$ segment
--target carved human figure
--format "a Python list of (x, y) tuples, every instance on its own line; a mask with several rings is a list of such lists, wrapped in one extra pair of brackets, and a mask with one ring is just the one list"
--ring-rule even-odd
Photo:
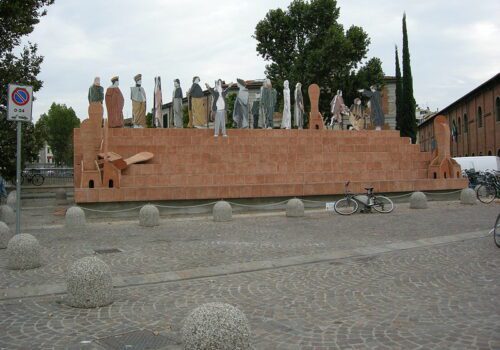
[(201, 87), (199, 84), (201, 79), (197, 76), (195, 76), (191, 87), (188, 92), (188, 105), (190, 116), (190, 125), (197, 128), (201, 128), (206, 126), (206, 112), (204, 102), (204, 95)]
[(256, 94), (256, 98), (253, 103), (251, 111), (253, 119), (253, 128), (256, 129), (258, 128), (260, 108), (260, 94)]
[(355, 130), (362, 130), (366, 128), (365, 121), (365, 109), (362, 104), (361, 102), (362, 102), (360, 98), (355, 98), (353, 105), (350, 108), (350, 120), (351, 124)]
[(285, 79), (284, 84), (283, 94), (284, 100), (281, 128), (284, 129), (291, 129), (291, 107), (290, 94), (289, 81)]
[(260, 91), (261, 100), (260, 101), (259, 128), (273, 128), (273, 117), (275, 105), (276, 104), (275, 100), (276, 98), (275, 91), (272, 87), (272, 82), (268, 79), (266, 79)]
[(154, 118), (155, 122), (154, 123), (157, 128), (163, 128), (163, 122), (162, 101), (161, 79), (160, 77), (155, 77), (154, 101)]
[(131, 91), (132, 109), (133, 123), (135, 128), (146, 128), (146, 96), (144, 88), (141, 86), (142, 82), (142, 74), (138, 74), (134, 76), (135, 86), (131, 87)]
[(332, 119), (331, 120), (330, 126), (333, 126), (335, 122), (338, 123), (340, 129), (342, 130), (343, 128), (342, 112), (344, 107), (344, 101), (342, 95), (342, 91), (337, 89), (337, 93), (332, 100), (330, 104), (331, 108)]
[(104, 90), (102, 86), (100, 86), (100, 79), (99, 77), (95, 77), (94, 82), (89, 88), (88, 94), (88, 98), (89, 104), (95, 102), (101, 103), (102, 105), (104, 98)]
[(112, 84), (106, 91), (105, 99), (108, 119), (108, 127), (112, 128), (123, 127), (124, 123), (123, 112), (124, 102), (124, 98), (119, 87), (119, 78), (120, 77), (116, 76), (111, 79)]
[(369, 90), (363, 89), (357, 90), (365, 96), (370, 98), (370, 109), (371, 111), (370, 115), (372, 123), (375, 127), (376, 130), (381, 130), (385, 122), (385, 119), (381, 104), (381, 96), (380, 92), (376, 88), (376, 86), (372, 85)]
[(232, 85), (232, 83), (229, 84), (227, 88), (223, 91), (222, 85), (222, 81), (220, 78), (216, 83), (215, 89), (210, 87), (208, 84), (205, 84), (207, 88), (213, 97), (212, 110), (215, 114), (215, 129), (214, 136), (217, 137), (219, 136), (219, 132), (222, 132), (223, 137), (227, 137), (226, 130), (226, 112), (227, 104), (226, 97), (229, 89)]
[(182, 101), (183, 97), (182, 88), (180, 87), (180, 83), (179, 79), (175, 79), (174, 82), (173, 100), (172, 101), (174, 120), (174, 127), (177, 128), (183, 128), (183, 124)]
[(245, 81), (241, 79), (237, 79), (237, 85), (239, 89), (235, 102), (233, 112), (233, 120), (237, 128), (249, 128), (249, 122), (248, 118), (249, 112), (248, 102), (249, 98), (249, 91), (246, 87)]
[(302, 88), (302, 84), (300, 82), (296, 84), (294, 94), (294, 106), (295, 126), (299, 129), (303, 129), (304, 120), (303, 116), (304, 112), (304, 107), (303, 96), (301, 88)]

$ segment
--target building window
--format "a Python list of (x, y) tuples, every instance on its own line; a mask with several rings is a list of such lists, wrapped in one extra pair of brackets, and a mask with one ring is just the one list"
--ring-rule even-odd
[(461, 124), (461, 119), (459, 116), (458, 121), (458, 134), (460, 135), (462, 131)]
[(492, 156), (492, 152), (490, 149), (488, 152), (488, 156)]
[(466, 113), (465, 113), (463, 118), (464, 124), (464, 133), (467, 133), (468, 131), (468, 117)]
[(478, 107), (477, 114), (477, 118), (478, 128), (482, 127), (483, 125), (482, 108), (480, 107)]
[(496, 121), (500, 121), (500, 97), (498, 97), (497, 96), (495, 105), (496, 109)]

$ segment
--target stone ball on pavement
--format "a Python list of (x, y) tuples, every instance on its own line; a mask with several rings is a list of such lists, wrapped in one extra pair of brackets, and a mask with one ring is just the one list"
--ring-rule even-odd
[(8, 225), (14, 224), (16, 220), (16, 215), (13, 209), (8, 205), (1, 205), (0, 208), (0, 221), (2, 221)]
[(37, 239), (33, 236), (29, 234), (17, 234), (10, 239), (7, 246), (8, 266), (9, 269), (18, 270), (24, 270), (33, 269), (41, 266), (41, 247)]
[(410, 197), (410, 208), (413, 209), (424, 209), (428, 208), (427, 199), (426, 195), (422, 192), (414, 192)]
[(213, 220), (217, 222), (222, 222), (231, 221), (232, 219), (232, 208), (230, 204), (228, 202), (224, 201), (219, 201), (214, 205), (213, 210)]
[(286, 216), (289, 217), (300, 217), (304, 216), (304, 206), (303, 202), (299, 199), (295, 198), (291, 198), (287, 203), (286, 208)]
[(7, 248), (8, 243), (11, 238), (12, 238), (12, 234), (9, 228), (4, 222), (0, 221), (0, 249), (4, 249)]
[(73, 206), (69, 208), (68, 208), (66, 212), (65, 219), (65, 224), (67, 228), (75, 229), (84, 227), (86, 224), (86, 220), (85, 213), (82, 208), (81, 208), (77, 206)]
[(221, 303), (208, 303), (198, 307), (189, 314), (184, 321), (181, 333), (184, 349), (194, 350), (217, 349), (219, 350), (250, 349), (250, 329), (248, 321), (244, 313), (237, 308), (229, 304)]
[(476, 204), (477, 202), (477, 198), (476, 193), (473, 189), (469, 188), (466, 188), (461, 191), (460, 198), (461, 204), (472, 205)]
[(55, 191), (55, 195), (56, 203), (59, 204), (66, 204), (67, 198), (66, 191), (67, 190), (63, 188), (59, 188)]
[(92, 308), (104, 306), (111, 304), (113, 300), (113, 288), (111, 271), (108, 265), (103, 261), (96, 257), (85, 257), (74, 262), (70, 267), (67, 274), (67, 302), (70, 306), (80, 308)]
[(140, 210), (139, 217), (139, 222), (140, 226), (151, 227), (158, 226), (159, 224), (159, 212), (158, 208), (153, 205), (148, 204), (148, 205), (143, 206)]
[(6, 204), (11, 207), (14, 211), (16, 210), (17, 194), (16, 190), (14, 190), (10, 192), (7, 197)]

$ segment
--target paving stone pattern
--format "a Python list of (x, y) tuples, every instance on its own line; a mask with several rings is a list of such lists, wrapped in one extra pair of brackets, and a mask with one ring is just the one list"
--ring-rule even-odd
[[(108, 306), (95, 309), (74, 309), (63, 304), (64, 295), (0, 300), (0, 349), (68, 349), (84, 339), (99, 345), (98, 339), (145, 329), (178, 340), (183, 319), (195, 308), (209, 302), (227, 302), (244, 312), (250, 322), (252, 347), (258, 349), (499, 349), (500, 342), (500, 251), (489, 237), (387, 253), (229, 275), (164, 283), (115, 288), (115, 302)], [(405, 242), (416, 239), (489, 229), (499, 210), (498, 205), (463, 206), (458, 203), (430, 202), (429, 209), (416, 211), (400, 205), (393, 214), (358, 214), (349, 217), (309, 212), (301, 221), (280, 216), (235, 218), (231, 223), (213, 223), (209, 217), (203, 219), (162, 221), (158, 228), (143, 230), (136, 223), (92, 224), (81, 234), (64, 233), (64, 228), (39, 231), (36, 235), (45, 248), (46, 265), (33, 271), (9, 271), (5, 269), (5, 252), (0, 250), (0, 288), (56, 283), (63, 277), (68, 263), (98, 246), (119, 247), (125, 252), (100, 255), (110, 266), (113, 274), (142, 274), (157, 271), (173, 271), (185, 267), (217, 265), (237, 261), (255, 261), (283, 256), (294, 256), (355, 247), (369, 247), (377, 244)]]

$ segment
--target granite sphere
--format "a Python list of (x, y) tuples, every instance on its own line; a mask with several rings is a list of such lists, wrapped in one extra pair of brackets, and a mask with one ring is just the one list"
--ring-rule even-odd
[(300, 217), (304, 216), (304, 206), (303, 202), (299, 199), (295, 198), (291, 198), (287, 203), (286, 208), (286, 216), (289, 217)]
[(476, 204), (477, 202), (477, 197), (476, 193), (473, 189), (469, 188), (466, 188), (461, 191), (460, 198), (461, 204), (472, 205)]
[(78, 308), (92, 308), (104, 306), (111, 304), (113, 300), (113, 288), (111, 271), (108, 265), (103, 261), (96, 257), (85, 257), (74, 262), (69, 268), (66, 281), (67, 287), (67, 301), (70, 306)]
[(428, 208), (427, 198), (425, 194), (422, 192), (414, 192), (410, 197), (410, 208), (413, 209), (424, 209)]
[(68, 208), (66, 212), (65, 219), (65, 223), (66, 227), (72, 229), (76, 229), (85, 227), (86, 223), (86, 220), (85, 213), (82, 208), (81, 208), (77, 206), (73, 206), (69, 208)]
[(184, 349), (195, 350), (203, 350), (212, 349), (223, 350), (250, 349), (250, 329), (248, 321), (245, 315), (237, 308), (229, 304), (221, 303), (208, 303), (198, 307), (188, 315), (184, 322), (181, 332)]
[(8, 205), (1, 205), (0, 208), (0, 221), (2, 221), (8, 225), (14, 224), (16, 220), (16, 215), (13, 209)]
[(217, 222), (224, 222), (231, 221), (232, 219), (232, 208), (230, 204), (228, 202), (224, 201), (219, 201), (214, 205), (213, 210), (213, 220)]
[(8, 268), (14, 270), (24, 270), (33, 269), (41, 266), (41, 247), (37, 239), (33, 236), (29, 234), (17, 234), (10, 239), (7, 246)]
[(159, 224), (159, 212), (158, 208), (153, 205), (148, 204), (142, 207), (139, 214), (139, 222), (140, 226), (151, 227), (158, 226)]
[(0, 221), (0, 249), (4, 249), (7, 248), (8, 243), (11, 238), (12, 238), (12, 234), (9, 228), (4, 222)]

